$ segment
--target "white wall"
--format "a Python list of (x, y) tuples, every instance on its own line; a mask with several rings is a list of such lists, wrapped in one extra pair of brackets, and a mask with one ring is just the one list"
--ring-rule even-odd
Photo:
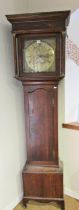
[[(4, 0), (0, 1), (0, 55), (0, 209), (5, 210), (12, 210), (14, 206), (22, 196), (22, 179), (21, 175), (22, 171), (25, 161), (25, 139), (24, 118), (23, 96), (23, 91), (22, 86), (20, 82), (14, 79), (14, 71), (13, 52), (13, 48), (11, 31), (11, 27), (7, 22), (6, 18), (4, 16), (5, 14), (10, 13), (16, 13), (20, 11), (21, 13), (22, 5), (22, 1), (9, 0), (5, 1)], [(23, 7), (24, 9), (24, 4)]]
[[(74, 197), (79, 199), (79, 131), (66, 129), (63, 129), (63, 154), (64, 172), (64, 176), (65, 192), (70, 195)], [(79, 66), (76, 64), (75, 64), (73, 60), (67, 59), (66, 60), (66, 67), (65, 86), (65, 122), (70, 122), (79, 121)], [(69, 39), (73, 41), (77, 46), (78, 48), (79, 44), (79, 20), (78, 22), (79, 16), (79, 9), (72, 14), (71, 19), (68, 30), (68, 33)]]
[(79, 16), (79, 4), (77, 9), (78, 10), (76, 10), (71, 14), (70, 23), (67, 30), (67, 33), (69, 37), (69, 39), (73, 41), (77, 46), (78, 48), (79, 46), (79, 28), (78, 30), (79, 26), (79, 20), (78, 22)]
[(11, 30), (9, 26), (4, 24), (0, 24), (0, 208), (3, 210), (12, 202), (16, 199), (18, 195), (20, 196), (22, 192), (21, 172), (25, 161), (25, 148), (24, 146), (25, 142), (24, 121), (23, 94), (22, 87), (21, 83), (17, 81), (13, 78), (14, 76), (13, 54), (12, 39), (12, 37), (10, 31)]
[(63, 129), (63, 155), (64, 171), (64, 186), (65, 194), (69, 195), (74, 198), (79, 199), (79, 131), (66, 129)]
[(65, 122), (70, 122), (79, 121), (79, 90), (78, 92), (79, 88), (79, 66), (76, 64), (75, 64), (73, 60), (67, 59), (66, 62), (66, 69), (65, 84)]
[[(66, 68), (65, 85), (65, 119), (66, 123), (68, 120), (68, 122), (77, 121), (78, 119), (79, 100), (79, 90), (78, 92), (79, 86), (79, 65), (78, 65), (72, 60), (67, 58), (66, 61)], [(67, 31), (68, 37), (73, 43), (77, 45), (78, 48), (79, 46), (79, 21), (77, 21), (79, 18), (79, 8), (78, 10), (74, 12), (71, 16), (70, 23)], [(74, 57), (76, 52), (73, 49), (74, 55)]]

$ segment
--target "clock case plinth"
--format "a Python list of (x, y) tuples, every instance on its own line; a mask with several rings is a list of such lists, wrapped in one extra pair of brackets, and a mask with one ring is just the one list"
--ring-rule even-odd
[[(22, 174), (23, 176), (23, 187), (24, 195), (23, 200), (24, 206), (30, 200), (34, 200), (42, 202), (49, 202), (53, 201), (58, 203), (63, 210), (64, 208), (63, 183), (63, 171), (59, 168), (58, 149), (58, 84), (60, 80), (65, 76), (65, 47), (66, 29), (69, 23), (70, 11), (61, 11), (57, 12), (37, 13), (32, 14), (10, 15), (6, 16), (8, 20), (12, 25), (13, 40), (14, 46), (14, 51), (15, 73), (15, 78), (22, 81), (24, 92), (24, 98), (25, 120), (26, 139), (27, 145), (27, 160)], [(24, 39), (38, 39), (54, 37), (52, 36), (56, 37), (56, 46), (55, 63), (56, 63), (54, 72), (47, 72), (27, 73), (23, 71), (23, 45)]]

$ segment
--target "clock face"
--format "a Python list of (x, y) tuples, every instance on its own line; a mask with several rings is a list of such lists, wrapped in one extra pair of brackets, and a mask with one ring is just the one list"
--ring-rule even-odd
[(55, 57), (56, 43), (56, 39), (54, 38), (49, 38), (49, 39), (33, 40), (25, 41), (24, 46), (24, 69), (23, 67), (25, 73), (30, 72), (28, 73), (33, 72), (50, 72), (55, 71)]

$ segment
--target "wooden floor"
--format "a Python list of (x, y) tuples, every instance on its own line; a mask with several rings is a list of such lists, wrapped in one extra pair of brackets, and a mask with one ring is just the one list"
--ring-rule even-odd
[[(34, 203), (28, 204), (27, 208), (25, 208), (21, 205), (23, 204), (21, 202), (20, 204), (16, 206), (17, 207), (13, 209), (16, 210), (25, 210), (23, 209), (32, 210), (59, 210), (61, 209), (54, 206), (51, 204), (47, 205), (49, 204), (40, 204)], [(65, 196), (65, 210), (79, 210), (79, 200), (77, 200), (68, 196)]]

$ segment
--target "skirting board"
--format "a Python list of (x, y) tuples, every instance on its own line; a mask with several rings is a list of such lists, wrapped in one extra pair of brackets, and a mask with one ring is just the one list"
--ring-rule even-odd
[(20, 195), (16, 198), (14, 202), (12, 202), (9, 206), (4, 209), (5, 210), (13, 210), (22, 199), (23, 197), (23, 193), (20, 194), (22, 195)]
[(71, 197), (79, 200), (79, 193), (77, 192), (72, 191), (69, 189), (65, 187), (64, 190), (64, 194), (70, 196)]
[[(5, 210), (13, 210), (18, 204), (22, 199), (23, 197), (23, 193), (21, 193), (21, 195), (16, 198), (14, 202), (12, 202), (9, 206), (4, 209)], [(79, 200), (79, 193), (74, 192), (69, 189), (65, 187), (64, 190), (64, 194)]]

